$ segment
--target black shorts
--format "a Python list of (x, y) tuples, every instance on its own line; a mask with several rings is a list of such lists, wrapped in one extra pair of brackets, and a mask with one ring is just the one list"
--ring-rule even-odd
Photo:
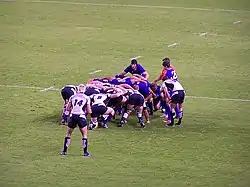
[(128, 104), (136, 106), (143, 106), (144, 102), (144, 99), (142, 95), (138, 94), (132, 94), (129, 98), (127, 102), (127, 104)]
[(74, 88), (70, 87), (64, 87), (61, 91), (61, 95), (65, 102), (68, 102), (69, 98), (76, 93), (72, 90)]
[(155, 108), (159, 103), (161, 101), (161, 97), (157, 97), (153, 99), (153, 104)]
[(87, 88), (84, 94), (88, 96), (90, 96), (94, 94), (98, 94), (101, 92), (96, 88), (88, 87), (90, 88)]
[(102, 105), (94, 104), (96, 105), (92, 105), (91, 109), (92, 109), (91, 117), (93, 118), (98, 117), (101, 115), (102, 115), (107, 111), (107, 107)]
[(68, 127), (74, 129), (78, 124), (78, 126), (80, 129), (86, 127), (88, 124), (87, 120), (85, 119), (87, 118), (81, 117), (79, 116), (81, 115), (75, 115), (73, 113), (69, 120), (68, 125)]
[(182, 104), (184, 101), (185, 97), (185, 93), (182, 89), (181, 91), (174, 91), (171, 98), (171, 103), (176, 104)]
[(108, 106), (112, 107), (116, 106), (116, 105), (121, 103), (123, 99), (123, 98), (122, 94), (121, 96), (115, 98), (111, 98), (109, 101)]

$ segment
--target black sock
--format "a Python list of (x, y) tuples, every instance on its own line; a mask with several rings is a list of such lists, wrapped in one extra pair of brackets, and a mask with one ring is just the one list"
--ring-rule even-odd
[(88, 140), (87, 138), (83, 138), (82, 140), (82, 144), (84, 153), (86, 153), (87, 152)]
[(147, 106), (148, 106), (150, 111), (150, 115), (153, 115), (153, 103), (151, 102), (147, 102)]
[(70, 137), (65, 137), (64, 141), (64, 145), (63, 152), (67, 152), (67, 150), (70, 144)]

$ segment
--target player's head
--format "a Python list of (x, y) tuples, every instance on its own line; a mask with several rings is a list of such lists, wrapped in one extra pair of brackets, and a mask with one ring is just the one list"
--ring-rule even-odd
[(131, 61), (131, 65), (132, 69), (136, 70), (137, 64), (137, 60), (136, 59), (132, 59)]
[(84, 84), (80, 84), (78, 87), (78, 88), (77, 92), (80, 93), (84, 93), (86, 89), (86, 88)]
[(165, 68), (169, 68), (170, 66), (170, 59), (168, 57), (164, 57), (166, 58), (162, 59), (162, 66)]
[(153, 91), (157, 90), (157, 86), (159, 86), (155, 83), (152, 83), (150, 87)]

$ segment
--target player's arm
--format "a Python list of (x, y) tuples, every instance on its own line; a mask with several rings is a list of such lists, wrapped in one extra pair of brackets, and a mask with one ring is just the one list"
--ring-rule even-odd
[(148, 80), (149, 76), (149, 75), (147, 71), (146, 71), (141, 74), (144, 76), (141, 76), (147, 80)]
[(92, 113), (91, 106), (91, 99), (89, 96), (87, 100), (86, 111), (87, 111), (87, 115)]
[(123, 76), (127, 74), (129, 71), (130, 73), (130, 66), (129, 66), (125, 68), (124, 71), (119, 74), (119, 76)]
[(66, 111), (68, 112), (69, 115), (71, 113), (72, 107), (73, 106), (72, 103), (71, 98), (70, 98), (68, 103), (66, 107)]
[(145, 101), (147, 101), (152, 97), (152, 93), (150, 93), (145, 99)]

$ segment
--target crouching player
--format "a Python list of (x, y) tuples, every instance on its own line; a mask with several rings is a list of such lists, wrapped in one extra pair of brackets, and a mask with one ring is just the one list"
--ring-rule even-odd
[(69, 101), (69, 99), (72, 95), (76, 94), (77, 87), (72, 85), (66, 85), (68, 86), (64, 86), (61, 91), (61, 95), (64, 101), (63, 111), (62, 113), (61, 120), (61, 124), (64, 125), (68, 122), (68, 118), (69, 114), (67, 110), (66, 109), (67, 105)]
[(110, 88), (105, 91), (111, 90), (115, 91), (116, 93), (104, 93), (96, 94), (92, 96), (93, 103), (91, 108), (92, 110), (91, 118), (91, 122), (89, 126), (90, 131), (91, 130), (98, 127), (98, 117), (103, 116), (102, 127), (104, 128), (108, 128), (107, 122), (110, 120), (111, 120), (115, 113), (114, 109), (110, 107), (107, 107), (108, 101), (112, 98), (116, 98), (120, 96), (122, 94), (116, 92), (117, 91), (117, 89), (113, 87)]
[[(162, 87), (164, 91), (165, 97), (170, 105), (170, 111), (171, 123), (166, 126), (174, 126), (174, 114), (173, 112), (177, 104), (178, 104), (178, 121), (176, 124), (177, 126), (181, 125), (183, 114), (183, 107), (182, 107), (184, 100), (185, 96), (185, 92), (183, 87), (182, 86), (178, 81), (170, 80), (165, 80), (163, 83)], [(170, 97), (169, 90), (173, 93), (172, 94)]]
[(145, 128), (145, 124), (143, 120), (142, 115), (143, 109), (145, 105), (145, 101), (143, 96), (139, 91), (139, 86), (135, 84), (134, 87), (135, 90), (131, 90), (131, 92), (132, 92), (127, 101), (127, 104), (126, 111), (123, 113), (122, 118), (118, 127), (122, 127), (128, 121), (126, 121), (130, 114), (131, 114), (134, 107), (137, 111), (137, 117), (138, 117), (141, 128)]
[(79, 85), (78, 90), (76, 94), (70, 97), (69, 102), (66, 109), (70, 114), (70, 117), (65, 138), (64, 141), (63, 149), (60, 154), (62, 155), (66, 155), (67, 154), (67, 150), (70, 144), (71, 135), (75, 127), (78, 125), (79, 128), (82, 135), (83, 156), (88, 156), (90, 155), (87, 150), (88, 143), (87, 134), (88, 131), (87, 126), (87, 120), (86, 118), (87, 114), (91, 114), (92, 113), (90, 103), (90, 98), (84, 94), (85, 90), (85, 86), (83, 84)]

